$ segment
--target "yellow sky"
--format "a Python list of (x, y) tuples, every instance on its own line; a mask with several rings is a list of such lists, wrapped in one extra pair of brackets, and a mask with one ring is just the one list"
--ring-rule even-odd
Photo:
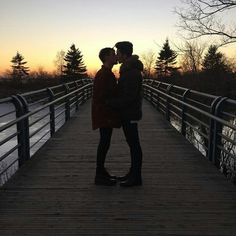
[[(12, 56), (13, 58), (18, 50), (24, 57), (32, 71), (42, 66), (45, 70), (51, 71), (55, 70), (54, 60), (58, 51), (63, 50), (67, 52), (73, 43), (79, 48), (84, 57), (84, 61), (89, 71), (93, 72), (100, 68), (100, 62), (98, 58), (98, 54), (100, 49), (108, 46), (112, 47), (117, 41), (128, 40), (134, 44), (134, 53), (140, 55), (149, 50), (153, 50), (157, 55), (167, 36), (171, 41), (177, 44), (180, 40), (177, 35), (178, 30), (175, 26), (177, 22), (177, 17), (173, 12), (175, 7), (180, 4), (181, 0), (169, 0), (165, 1), (149, 0), (122, 0), (118, 1), (106, 0), (43, 0), (0, 0), (0, 72), (10, 69)], [(222, 50), (232, 57), (236, 57), (236, 45), (230, 45)]]

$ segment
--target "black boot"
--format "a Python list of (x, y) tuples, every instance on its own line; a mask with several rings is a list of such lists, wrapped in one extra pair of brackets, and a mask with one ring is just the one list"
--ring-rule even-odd
[(95, 183), (96, 185), (100, 185), (111, 186), (116, 185), (116, 179), (115, 175), (114, 178), (107, 172), (105, 168), (97, 168), (96, 170)]
[(111, 179), (115, 179), (116, 181), (117, 177), (113, 175), (110, 175), (106, 169), (107, 168), (103, 168), (101, 173), (103, 173), (101, 174)]
[(117, 179), (119, 181), (123, 181), (121, 182), (125, 181), (130, 177), (131, 173), (131, 167), (129, 171), (126, 175), (122, 176), (118, 176)]
[(131, 173), (129, 177), (124, 181), (120, 183), (120, 186), (125, 187), (140, 186), (142, 185), (142, 179), (141, 174), (139, 174)]

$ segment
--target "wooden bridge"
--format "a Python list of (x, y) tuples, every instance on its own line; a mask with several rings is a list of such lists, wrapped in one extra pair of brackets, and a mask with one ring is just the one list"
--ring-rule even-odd
[[(143, 161), (143, 187), (123, 188), (118, 185), (110, 187), (95, 186), (94, 182), (96, 151), (98, 140), (98, 132), (91, 131), (90, 106), (88, 101), (73, 118), (30, 160), (19, 170), (11, 180), (0, 189), (0, 236), (31, 236), (108, 235), (133, 235), (138, 236), (155, 235), (236, 235), (236, 188), (208, 161), (180, 134), (172, 128), (154, 108), (144, 101), (144, 116), (140, 124), (140, 136), (144, 154)], [(113, 173), (119, 175), (125, 174), (129, 167), (129, 151), (122, 130), (115, 129), (107, 161), (107, 167)]]
[[(236, 234), (236, 189), (232, 182), (228, 181), (216, 167), (217, 166), (233, 178), (235, 169), (231, 164), (235, 165), (234, 140), (235, 124), (230, 122), (236, 118), (233, 107), (236, 101), (204, 94), (165, 84), (156, 83), (144, 85), (145, 98), (155, 106), (151, 106), (145, 99), (143, 106), (143, 120), (139, 123), (141, 144), (143, 149), (143, 186), (123, 188), (118, 185), (109, 187), (94, 185), (96, 150), (98, 143), (98, 131), (92, 131), (91, 126), (90, 108), (91, 82), (87, 84), (69, 84), (0, 100), (0, 103), (14, 102), (16, 109), (0, 116), (5, 117), (16, 113), (16, 118), (0, 127), (0, 133), (11, 127), (16, 127), (17, 131), (0, 140), (0, 147), (13, 138), (17, 137), (17, 144), (0, 157), (0, 161), (4, 161), (8, 155), (18, 149), (18, 158), (14, 160), (1, 172), (0, 177), (18, 163), (20, 167), (16, 174), (0, 188), (0, 236), (26, 236), (117, 235), (151, 236), (172, 235), (227, 236)], [(128, 170), (130, 165), (129, 150), (121, 129), (114, 129), (111, 147), (109, 151), (106, 164), (111, 173), (117, 175), (124, 175)], [(203, 137), (204, 142), (202, 146), (207, 151), (204, 157), (186, 138), (189, 127)], [(33, 157), (30, 151), (38, 142), (32, 143), (32, 136), (49, 127), (39, 140), (50, 134), (50, 139)], [(171, 121), (173, 115), (181, 120), (180, 132), (176, 131), (167, 121)], [(67, 122), (56, 134), (58, 120), (64, 113)], [(206, 127), (207, 133), (197, 129), (196, 123)], [(80, 110), (71, 118), (71, 109)], [(40, 128), (33, 126), (42, 120)], [(223, 116), (232, 117), (227, 121)], [(225, 132), (230, 130), (230, 136)], [(197, 100), (196, 96), (202, 97)], [(157, 112), (156, 107), (161, 113)]]

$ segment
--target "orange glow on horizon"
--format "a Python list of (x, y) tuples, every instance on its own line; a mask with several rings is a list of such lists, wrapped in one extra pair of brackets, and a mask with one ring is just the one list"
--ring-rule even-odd
[[(30, 72), (37, 71), (40, 69), (49, 73), (54, 73), (56, 70), (56, 65), (54, 64), (55, 56), (53, 57), (47, 57), (49, 58), (44, 57), (40, 60), (39, 58), (32, 57), (32, 59), (31, 60), (22, 53), (19, 51), (23, 56), (24, 57), (24, 61), (25, 61), (28, 63), (24, 66), (28, 66), (30, 70)], [(99, 68), (101, 67), (101, 63), (98, 58), (97, 60), (92, 58), (89, 61), (88, 59), (86, 60), (84, 56), (84, 63), (87, 69), (87, 73), (92, 75), (96, 73)], [(11, 65), (12, 65), (11, 61), (14, 55), (16, 54), (13, 54), (13, 56), (7, 56), (8, 59), (3, 61), (0, 68), (0, 75), (4, 75), (7, 71), (11, 71)]]
[[(42, 47), (35, 48), (34, 45), (30, 45), (22, 44), (22, 49), (15, 49), (16, 47), (11, 48), (7, 51), (0, 52), (1, 63), (0, 66), (0, 76), (3, 76), (7, 71), (11, 71), (11, 59), (15, 56), (17, 51), (23, 56), (25, 61), (27, 62), (26, 66), (29, 66), (30, 72), (37, 71), (40, 69), (47, 72), (52, 73), (56, 72), (56, 67), (54, 63), (56, 56), (57, 52), (61, 50), (67, 52), (67, 51), (71, 44), (68, 43), (66, 49), (59, 49), (62, 48), (60, 45), (54, 45), (52, 48), (45, 43)], [(76, 45), (82, 53), (85, 65), (86, 65), (88, 75), (94, 76), (100, 68), (102, 64), (99, 58), (98, 59), (98, 54), (100, 49), (107, 45), (101, 42), (95, 42), (99, 44), (94, 44), (91, 47), (89, 44), (85, 44), (80, 47), (78, 43), (74, 45)], [(226, 47), (222, 47), (220, 50), (230, 59), (236, 59), (235, 47), (236, 45), (232, 44)], [(143, 52), (147, 51), (146, 47), (147, 45), (139, 42), (135, 44), (135, 49), (134, 53), (140, 56)], [(113, 71), (118, 78), (119, 65), (113, 66)], [(155, 52), (161, 50), (158, 48), (152, 50)], [(150, 47), (147, 48), (150, 49)]]

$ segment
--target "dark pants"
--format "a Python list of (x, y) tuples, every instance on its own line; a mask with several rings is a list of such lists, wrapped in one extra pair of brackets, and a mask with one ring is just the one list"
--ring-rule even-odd
[(138, 128), (138, 124), (136, 123), (131, 123), (131, 121), (123, 121), (122, 123), (122, 127), (128, 144), (130, 149), (131, 161), (131, 174), (137, 175), (141, 175), (142, 159), (142, 151), (139, 139)]
[(107, 152), (108, 152), (110, 145), (111, 138), (112, 134), (112, 128), (101, 128), (99, 129), (100, 133), (100, 139), (97, 151), (97, 168), (102, 169), (104, 168), (105, 161)]
[[(139, 140), (138, 129), (138, 124), (136, 123), (132, 123), (129, 121), (123, 121), (122, 124), (123, 131), (130, 149), (131, 161), (131, 173), (135, 175), (141, 175), (142, 159), (142, 151)], [(100, 139), (97, 151), (97, 168), (102, 169), (104, 168), (105, 161), (107, 152), (108, 152), (110, 145), (113, 128), (100, 128)]]

